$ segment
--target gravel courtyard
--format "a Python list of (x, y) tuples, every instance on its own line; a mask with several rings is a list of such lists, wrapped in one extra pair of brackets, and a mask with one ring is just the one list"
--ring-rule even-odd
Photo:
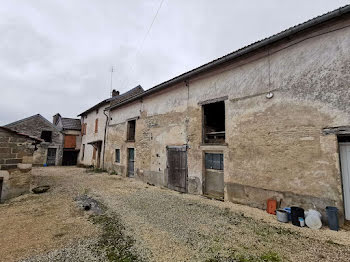
[[(0, 206), (0, 261), (185, 261), (350, 261), (350, 233), (346, 231), (335, 232), (324, 228), (317, 231), (278, 223), (274, 217), (261, 210), (239, 205), (207, 199), (203, 197), (180, 193), (166, 189), (159, 188), (130, 179), (104, 173), (87, 172), (85, 169), (72, 167), (33, 168), (34, 177), (32, 185), (50, 185), (51, 189), (46, 193), (39, 195), (30, 194), (13, 200)], [(90, 211), (83, 211), (81, 199), (92, 203)]]

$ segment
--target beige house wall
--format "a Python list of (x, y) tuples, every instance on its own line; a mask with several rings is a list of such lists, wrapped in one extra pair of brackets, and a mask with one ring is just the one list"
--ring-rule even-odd
[[(98, 110), (94, 110), (90, 112), (84, 117), (82, 117), (82, 127), (86, 122), (87, 126), (86, 135), (83, 135), (81, 139), (81, 149), (79, 153), (78, 160), (78, 164), (83, 165), (89, 166), (97, 164), (97, 152), (96, 155), (96, 159), (94, 160), (92, 159), (93, 155), (93, 146), (87, 143), (93, 142), (99, 140), (104, 141), (104, 136), (106, 121), (106, 117), (103, 112), (108, 105), (102, 105)], [(98, 117), (98, 131), (99, 132), (95, 133), (95, 121)], [(103, 144), (102, 145), (100, 160), (100, 166), (102, 166)], [(83, 145), (85, 145), (84, 159), (82, 159), (83, 150)]]
[[(268, 198), (274, 197), (281, 201), (283, 205), (299, 205), (305, 208), (316, 207), (323, 210), (326, 205), (335, 205), (343, 212), (342, 192), (337, 139), (335, 135), (323, 135), (322, 130), (326, 127), (350, 125), (350, 110), (348, 106), (350, 99), (350, 34), (349, 21), (341, 21), (304, 34), (246, 57), (229, 65), (193, 79), (189, 79), (188, 85), (183, 83), (111, 111), (106, 151), (106, 167), (125, 176), (127, 162), (126, 151), (128, 147), (135, 147), (135, 169), (138, 178), (151, 183), (166, 186), (167, 171), (166, 146), (188, 144), (188, 192), (203, 194), (203, 154), (207, 151), (222, 151), (224, 155), (225, 200), (247, 204), (263, 208)], [(197, 103), (226, 96), (225, 103), (226, 145), (218, 146), (202, 145), (202, 107)], [(136, 143), (126, 143), (126, 119), (138, 116), (136, 127)], [(117, 165), (114, 161), (115, 148), (121, 148), (121, 163)], [(269, 91), (275, 95), (270, 100), (266, 96)]]

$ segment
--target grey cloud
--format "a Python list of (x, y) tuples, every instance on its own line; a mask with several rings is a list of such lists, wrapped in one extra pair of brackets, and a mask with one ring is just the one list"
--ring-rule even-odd
[(260, 39), (266, 37), (311, 18), (347, 4), (346, 0), (297, 0), (291, 1), (269, 0), (264, 1), (254, 0), (222, 0), (218, 1), (206, 0), (165, 0), (154, 25), (139, 54), (136, 53), (159, 4), (159, 0), (135, 0), (131, 1), (113, 0), (96, 1), (92, 0), (77, 0), (73, 1), (45, 0), (28, 1), (24, 0), (4, 0), (0, 6), (0, 32), (2, 39), (0, 46), (0, 125), (34, 114), (39, 113), (50, 119), (53, 114), (59, 112), (63, 115), (73, 117), (99, 101), (109, 96), (110, 88), (110, 68), (112, 64), (116, 69), (113, 78), (113, 87), (123, 92), (139, 84), (145, 88), (149, 88), (168, 79)]

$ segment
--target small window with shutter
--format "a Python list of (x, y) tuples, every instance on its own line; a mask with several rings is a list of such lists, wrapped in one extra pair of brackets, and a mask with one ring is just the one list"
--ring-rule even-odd
[(98, 133), (98, 117), (95, 121), (95, 133)]

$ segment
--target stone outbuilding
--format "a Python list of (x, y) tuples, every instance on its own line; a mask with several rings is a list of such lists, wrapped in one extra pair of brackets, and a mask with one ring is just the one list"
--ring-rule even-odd
[(157, 185), (168, 187), (178, 191), (204, 195), (265, 209), (268, 198), (274, 198), (283, 206), (297, 205), (306, 209), (315, 208), (323, 213), (327, 205), (338, 207), (341, 216), (350, 221), (350, 90), (350, 5), (342, 8), (311, 20), (241, 49), (176, 77), (119, 103), (111, 104), (106, 110), (108, 116), (104, 167), (121, 175), (132, 177)]
[(63, 149), (63, 141), (64, 137), (62, 132), (54, 125), (40, 114), (36, 114), (27, 118), (22, 119), (6, 125), (6, 127), (19, 132), (27, 134), (34, 137), (40, 138), (45, 141), (40, 145), (34, 154), (33, 165), (41, 166), (46, 165), (62, 165)]
[(80, 150), (81, 144), (81, 120), (72, 118), (60, 117), (62, 116), (58, 113), (53, 116), (53, 124), (63, 133), (64, 137), (63, 151), (62, 166), (68, 166), (77, 165), (78, 155)]
[(9, 199), (29, 192), (31, 183), (31, 173), (33, 158), (33, 154), (37, 147), (42, 141), (42, 140), (28, 135), (17, 132), (6, 127), (0, 127), (0, 202), (2, 202)]

